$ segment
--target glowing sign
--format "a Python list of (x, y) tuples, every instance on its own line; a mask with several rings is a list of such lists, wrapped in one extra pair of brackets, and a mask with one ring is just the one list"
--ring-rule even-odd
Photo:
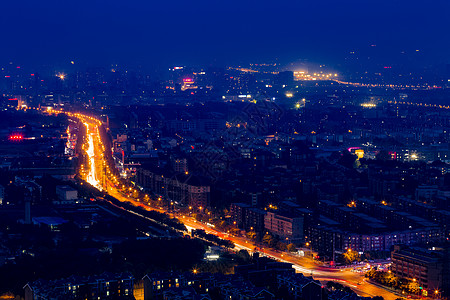
[(362, 149), (356, 149), (355, 152), (356, 156), (357, 154), (358, 159), (360, 159), (364, 157), (364, 150)]
[(346, 150), (349, 152), (352, 152), (352, 150), (356, 150), (361, 148), (357, 147), (350, 147)]

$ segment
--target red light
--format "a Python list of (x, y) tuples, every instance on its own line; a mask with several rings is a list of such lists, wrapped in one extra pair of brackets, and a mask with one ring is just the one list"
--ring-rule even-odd
[(10, 136), (9, 135), (9, 140), (18, 141), (23, 140), (23, 136), (19, 134), (15, 134)]
[(194, 81), (190, 78), (186, 78), (182, 80), (185, 82), (192, 82)]
[(31, 76), (35, 76), (35, 74), (31, 74)]
[(6, 75), (5, 78), (10, 78), (10, 76), (8, 75)]

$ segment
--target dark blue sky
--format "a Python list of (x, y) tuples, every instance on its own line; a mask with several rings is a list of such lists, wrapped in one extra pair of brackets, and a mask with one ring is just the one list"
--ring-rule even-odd
[(348, 51), (364, 49), (375, 43), (387, 58), (401, 51), (413, 51), (420, 48), (423, 57), (433, 63), (449, 63), (450, 43), (450, 0), (419, 0), (318, 0), (314, 1), (260, 0), (221, 1), (215, 0), (154, 1), (150, 0), (103, 1), (97, 0), (5, 0), (0, 2), (0, 63), (12, 60), (19, 63), (37, 65), (46, 65), (58, 64), (72, 60), (88, 64), (111, 63), (154, 65), (199, 63), (203, 64), (253, 62), (277, 58), (287, 61), (292, 59), (305, 58), (315, 61), (336, 62), (343, 59)]

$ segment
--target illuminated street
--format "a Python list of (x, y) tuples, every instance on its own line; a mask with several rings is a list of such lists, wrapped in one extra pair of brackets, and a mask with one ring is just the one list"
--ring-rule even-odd
[[(363, 274), (352, 272), (348, 269), (343, 270), (331, 269), (316, 264), (313, 260), (288, 253), (265, 248), (261, 248), (245, 238), (232, 236), (209, 227), (207, 225), (197, 221), (190, 216), (180, 215), (175, 215), (189, 230), (196, 229), (202, 229), (207, 232), (232, 241), (238, 250), (243, 249), (253, 252), (256, 246), (259, 253), (282, 261), (292, 263), (296, 271), (312, 276), (316, 279), (325, 282), (331, 280), (339, 282), (350, 287), (361, 296), (382, 296), (387, 300), (394, 300), (399, 297), (393, 293), (365, 281)], [(117, 182), (115, 178), (107, 178), (108, 168), (105, 164), (103, 153), (104, 147), (101, 141), (98, 128), (101, 122), (93, 118), (77, 114), (74, 116), (80, 119), (86, 126), (88, 136), (86, 153), (89, 160), (89, 171), (83, 177), (89, 183), (98, 189), (107, 191), (107, 193), (122, 202), (129, 202), (136, 206), (141, 206), (148, 210), (155, 210), (159, 212), (166, 212), (162, 209), (153, 207), (126, 196), (115, 186)]]
[[(88, 150), (87, 148), (86, 153), (89, 159), (89, 171), (86, 177), (86, 181), (93, 186), (101, 190), (101, 187), (99, 182), (97, 178), (98, 178), (96, 168), (95, 158), (94, 143), (94, 138), (92, 133), (88, 133)], [(88, 132), (90, 127), (88, 123), (85, 123), (85, 125), (88, 130)]]

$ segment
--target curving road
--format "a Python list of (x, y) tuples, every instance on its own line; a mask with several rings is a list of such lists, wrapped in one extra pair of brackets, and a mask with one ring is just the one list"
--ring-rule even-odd
[[(351, 272), (349, 269), (343, 270), (332, 269), (323, 267), (316, 264), (310, 259), (298, 256), (288, 253), (266, 248), (261, 248), (249, 240), (243, 237), (232, 236), (209, 227), (187, 215), (178, 214), (173, 216), (177, 217), (189, 229), (201, 229), (225, 239), (231, 240), (235, 245), (237, 249), (244, 249), (253, 252), (256, 246), (259, 253), (282, 261), (292, 263), (294, 268), (299, 272), (304, 273), (324, 282), (332, 280), (343, 284), (350, 287), (361, 296), (381, 296), (386, 300), (396, 300), (399, 296), (387, 290), (372, 284), (365, 281), (362, 274)], [(161, 212), (167, 212), (165, 210), (149, 206), (147, 203), (141, 202), (126, 196), (116, 187), (115, 181), (116, 179), (108, 177), (109, 172), (103, 154), (104, 146), (101, 140), (98, 127), (102, 124), (99, 120), (85, 115), (68, 113), (69, 116), (77, 118), (87, 127), (87, 140), (83, 148), (88, 158), (89, 167), (85, 168), (80, 174), (83, 179), (98, 189), (102, 190), (120, 201), (129, 202), (136, 206), (141, 206), (148, 210), (155, 210)]]

